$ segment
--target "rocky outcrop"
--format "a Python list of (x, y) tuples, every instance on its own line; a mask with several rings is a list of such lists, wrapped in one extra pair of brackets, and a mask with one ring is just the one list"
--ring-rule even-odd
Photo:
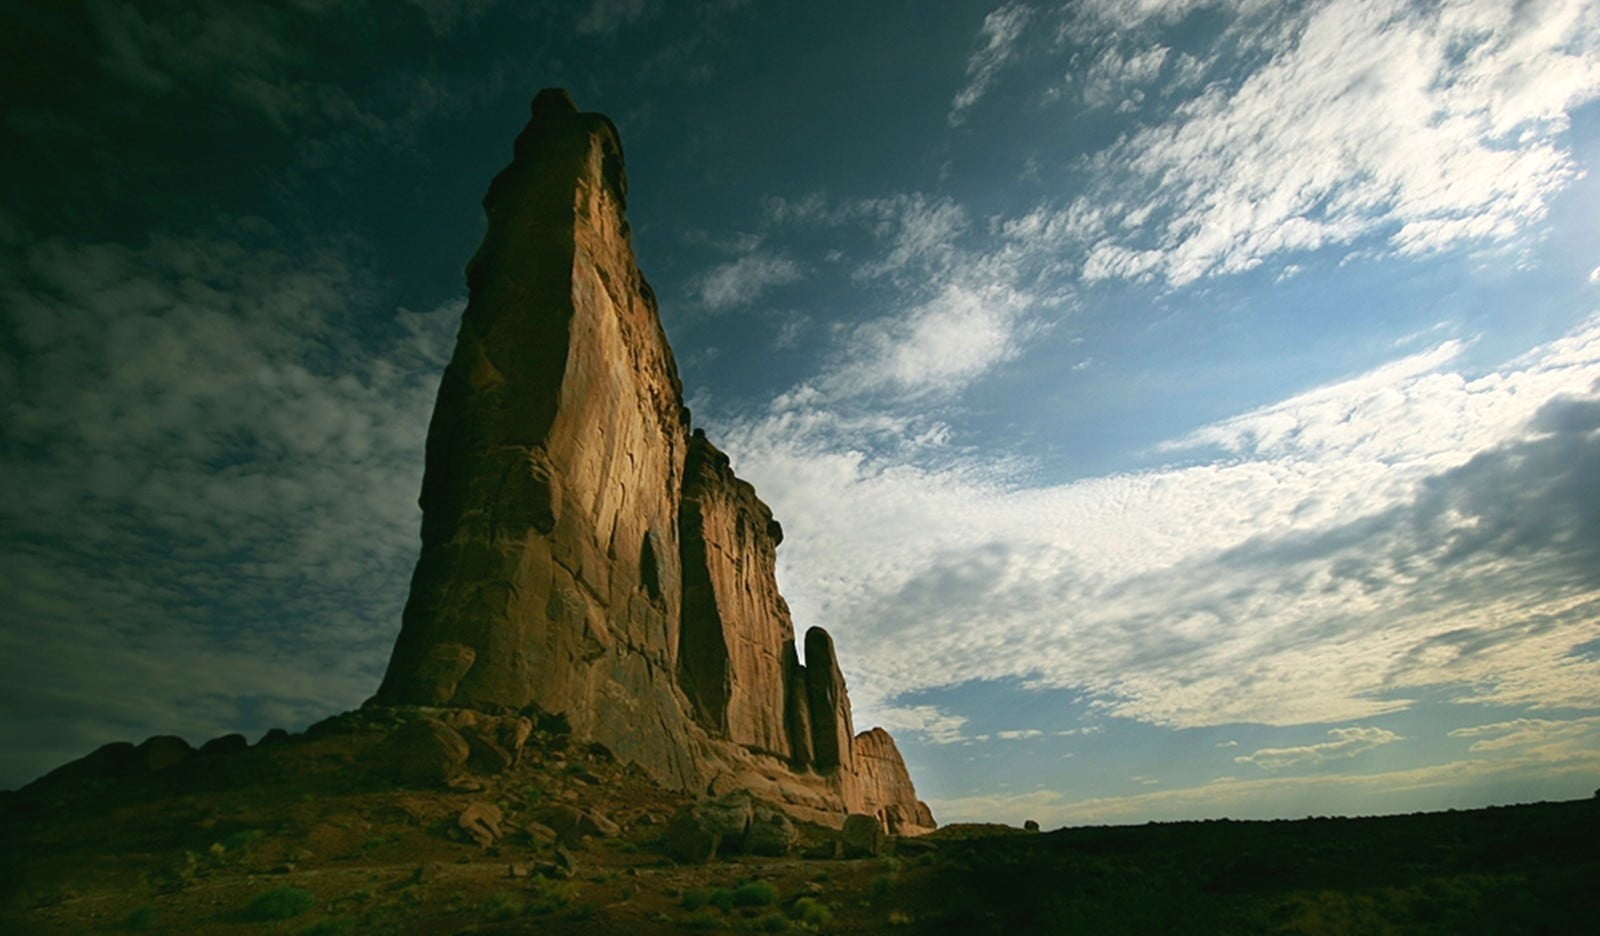
[(855, 736), (853, 752), (860, 811), (877, 816), (888, 833), (899, 835), (914, 835), (932, 831), (936, 825), (929, 807), (916, 798), (914, 787), (904, 762), (892, 737), (884, 729), (876, 727)]
[[(513, 762), (530, 715), (562, 716), (574, 736), (597, 742), (670, 787), (698, 791), (748, 790), (804, 818), (841, 825), (847, 813), (915, 812), (917, 803), (894, 745), (871, 741), (872, 763), (859, 764), (844, 678), (826, 631), (810, 628), (801, 665), (790, 612), (775, 583), (776, 550), (783, 533), (769, 510), (702, 433), (690, 431), (689, 415), (652, 292), (635, 265), (624, 213), (627, 191), (620, 140), (606, 117), (578, 112), (564, 92), (547, 90), (535, 97), (532, 119), (517, 141), (513, 161), (493, 182), (484, 203), (489, 228), (467, 271), (469, 300), (429, 429), (422, 495), (422, 549), (390, 665), (372, 704), (477, 710), (502, 721), (442, 726), (467, 743), (466, 766), (491, 773)], [(429, 766), (430, 777), (461, 763), (461, 746), (433, 744), (450, 763)]]
[(837, 661), (831, 637), (821, 627), (811, 627), (805, 635), (806, 662), (804, 673), (812, 732), (814, 764), (819, 770), (834, 770), (852, 763), (853, 728), (849, 703), (843, 675)]
[(574, 733), (598, 740), (672, 785), (688, 788), (702, 782), (676, 682), (680, 584), (677, 516), (690, 431), (675, 364), (661, 329), (652, 293), (635, 266), (623, 213), (626, 195), (620, 140), (607, 118), (577, 112), (564, 92), (545, 91), (535, 99), (531, 123), (517, 140), (514, 162), (493, 181), (485, 201), (488, 233), (468, 268), (469, 301), (429, 428), (422, 496), (422, 548), (397, 642), (377, 702), (515, 709), (530, 705), (566, 715)]
[(786, 714), (790, 684), (799, 676), (784, 651), (793, 646), (794, 632), (787, 604), (776, 589), (776, 546), (782, 541), (782, 529), (750, 485), (734, 476), (727, 458), (696, 429), (690, 441), (680, 515), (683, 585), (679, 662), (681, 683), (703, 725), (713, 733), (747, 747), (791, 760), (806, 747), (795, 743)]

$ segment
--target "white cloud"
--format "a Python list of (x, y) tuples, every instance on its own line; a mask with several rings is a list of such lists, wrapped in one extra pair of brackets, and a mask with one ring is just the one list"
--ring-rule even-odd
[(789, 258), (768, 253), (755, 252), (712, 268), (696, 284), (695, 289), (698, 299), (711, 309), (722, 310), (753, 303), (771, 288), (796, 282), (804, 277), (798, 264)]
[(884, 389), (912, 395), (952, 392), (1020, 353), (1028, 325), (1026, 314), (1032, 301), (1025, 295), (998, 283), (982, 289), (952, 282), (931, 300), (899, 316), (886, 316), (855, 328), (846, 344), (853, 350), (846, 363), (822, 379), (822, 388), (831, 394), (847, 397)]
[(1162, 44), (1154, 46), (1126, 54), (1116, 47), (1107, 48), (1090, 66), (1080, 79), (1079, 93), (1085, 107), (1090, 109), (1113, 108), (1124, 105), (1121, 109), (1133, 109), (1144, 96), (1137, 87), (1156, 80), (1172, 51)]
[[(1085, 279), (1156, 277), (1174, 284), (1247, 270), (1273, 257), (1377, 236), (1398, 254), (1425, 254), (1468, 245), (1514, 246), (1531, 234), (1553, 195), (1581, 174), (1563, 138), (1573, 109), (1600, 94), (1600, 13), (1590, 0), (1553, 0), (1534, 9), (1502, 4), (1415, 5), (1393, 0), (1266, 8), (1285, 20), (1265, 30), (1251, 8), (1239, 14), (1240, 43), (1270, 42), (1265, 62), (1235, 85), (1215, 84), (1162, 121), (1140, 129), (1095, 156), (1091, 187), (1067, 211), (1083, 212), (1127, 199), (1157, 207), (1141, 225), (1102, 227), (1086, 239)], [(1113, 4), (1110, 11), (1140, 18), (1172, 5)]]
[[(972, 246), (967, 239), (971, 227), (966, 213), (950, 199), (911, 193), (868, 199), (839, 199), (817, 192), (798, 199), (769, 198), (764, 206), (767, 224), (854, 228), (870, 234), (878, 252), (855, 264), (852, 276), (859, 280), (885, 280), (894, 288), (886, 304), (863, 314), (855, 324), (834, 329), (835, 348), (814, 379), (774, 400), (773, 411), (792, 412), (802, 394), (808, 407), (859, 407), (865, 397), (886, 410), (853, 419), (910, 426), (918, 420), (905, 414), (929, 397), (954, 395), (1022, 353), (1028, 338), (1046, 327), (1038, 300), (1024, 284), (1031, 278), (1037, 258), (1025, 256), (1010, 244)], [(934, 441), (949, 431), (927, 425), (917, 428), (924, 441)], [(830, 409), (828, 420), (852, 419)]]
[(1125, 29), (1140, 26), (1151, 21), (1169, 21), (1178, 19), (1196, 8), (1219, 5), (1241, 7), (1256, 5), (1244, 0), (1231, 3), (1222, 3), (1217, 0), (1091, 0), (1071, 8), (1094, 28), (1098, 29), (1109, 23)]
[(861, 203), (860, 211), (864, 210), (880, 216), (879, 229), (889, 228), (890, 251), (881, 258), (863, 263), (855, 272), (856, 277), (869, 278), (908, 270), (948, 267), (957, 247), (956, 240), (967, 228), (966, 213), (949, 198), (932, 200), (918, 194), (894, 198)]
[(1588, 281), (1593, 284), (1600, 284), (1600, 265), (1591, 270), (1588, 276)]
[(1225, 776), (1210, 783), (1117, 796), (1074, 796), (1069, 789), (1039, 790), (1024, 794), (1001, 793), (928, 799), (940, 822), (997, 821), (1019, 825), (1031, 817), (1047, 828), (1158, 819), (1269, 818), (1297, 815), (1340, 815), (1407, 812), (1439, 804), (1438, 791), (1449, 789), (1457, 806), (1473, 807), (1502, 802), (1503, 783), (1514, 782), (1542, 790), (1548, 798), (1587, 798), (1595, 771), (1600, 769), (1600, 751), (1571, 749), (1548, 756), (1485, 757), (1383, 772), (1294, 775), (1239, 779)]
[(953, 98), (948, 116), (948, 123), (953, 127), (963, 123), (968, 113), (987, 92), (999, 70), (1013, 57), (1016, 44), (1021, 37), (1032, 13), (1031, 8), (1019, 3), (1007, 3), (990, 12), (985, 18), (979, 32), (979, 46), (969, 57), (966, 67), (966, 84)]
[(880, 707), (874, 711), (876, 722), (897, 734), (914, 734), (927, 743), (945, 745), (969, 740), (963, 730), (968, 721), (966, 717), (950, 713), (931, 705)]
[(1252, 722), (1285, 725), (1353, 721), (1404, 708), (1422, 686), (1471, 686), (1456, 694), (1502, 704), (1600, 706), (1600, 664), (1566, 652), (1584, 639), (1600, 599), (1585, 577), (1599, 521), (1569, 506), (1597, 453), (1585, 429), (1589, 404), (1577, 402), (1600, 380), (1600, 319), (1486, 373), (1460, 372), (1460, 345), (1448, 342), (1384, 368), (1209, 427), (1181, 442), (1224, 446), (1219, 459), (1045, 487), (1028, 486), (1009, 464), (967, 454), (933, 466), (894, 442), (919, 426), (918, 418), (845, 417), (820, 390), (803, 386), (772, 414), (715, 428), (742, 476), (754, 482), (790, 532), (779, 558), (781, 583), (798, 622), (827, 621), (850, 667), (852, 697), (864, 714), (890, 704), (897, 693), (982, 679), (1025, 678), (1033, 685), (1086, 689), (1114, 714), (1177, 727)]
[(1289, 767), (1318, 764), (1331, 760), (1347, 758), (1403, 739), (1398, 734), (1383, 728), (1354, 726), (1334, 729), (1327, 732), (1334, 740), (1303, 746), (1260, 749), (1251, 754), (1236, 756), (1234, 762), (1244, 764), (1252, 764), (1267, 770), (1275, 770)]
[(648, 0), (592, 0), (590, 7), (577, 19), (576, 30), (579, 34), (611, 33), (624, 26), (640, 21), (654, 12), (652, 3)]
[(1476, 738), (1469, 748), (1469, 752), (1478, 753), (1536, 746), (1548, 750), (1551, 746), (1572, 747), (1574, 742), (1587, 741), (1591, 743), (1575, 745), (1579, 747), (1593, 747), (1593, 741), (1600, 740), (1600, 715), (1566, 720), (1536, 719), (1524, 718), (1451, 730), (1448, 734), (1453, 738)]

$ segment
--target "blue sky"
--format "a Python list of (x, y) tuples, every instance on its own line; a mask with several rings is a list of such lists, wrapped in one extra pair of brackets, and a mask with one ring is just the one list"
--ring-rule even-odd
[(1098, 0), (1070, 3), (538, 3), (304, 1), (266, 7), (88, 0), (13, 12), (0, 157), (10, 184), (0, 203), (0, 564), (9, 571), (0, 624), (0, 785), (14, 785), (108, 740), (301, 726), (370, 696), (387, 660), (416, 547), (423, 433), (464, 295), (460, 272), (483, 230), (479, 202), (541, 86), (560, 86), (619, 124), (627, 154), (634, 243), (678, 358), (694, 414), (786, 526), (778, 575), (799, 627), (824, 624), (835, 636), (861, 726), (889, 726), (938, 817), (1055, 824), (1400, 811), (1588, 795), (1600, 780), (1600, 236), (1600, 9), (1591, 1), (1493, 2)]

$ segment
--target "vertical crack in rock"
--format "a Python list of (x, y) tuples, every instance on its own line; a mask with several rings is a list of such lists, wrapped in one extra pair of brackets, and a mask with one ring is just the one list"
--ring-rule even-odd
[(839, 825), (847, 812), (871, 812), (912, 832), (932, 825), (889, 736), (855, 739), (844, 680), (827, 634), (815, 627), (806, 636), (807, 666), (800, 665), (790, 613), (775, 583), (776, 550), (783, 533), (770, 511), (701, 432), (692, 433), (676, 366), (659, 320), (654, 294), (636, 267), (625, 215), (626, 179), (620, 138), (608, 118), (578, 111), (563, 90), (540, 91), (510, 165), (494, 179), (484, 200), (488, 231), (467, 268), (469, 300), (429, 427), (422, 493), (422, 546), (402, 624), (376, 703), (552, 713), (564, 716), (575, 735), (601, 742), (669, 787), (697, 790), (730, 785), (748, 788), (807, 818)]

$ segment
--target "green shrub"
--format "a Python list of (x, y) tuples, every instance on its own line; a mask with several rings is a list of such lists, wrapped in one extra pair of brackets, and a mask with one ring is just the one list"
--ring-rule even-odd
[(123, 922), (122, 928), (131, 931), (146, 931), (152, 927), (154, 920), (154, 909), (149, 906), (142, 906), (130, 912)]
[(551, 880), (543, 877), (536, 877), (532, 883), (534, 897), (528, 904), (525, 912), (529, 915), (540, 915), (552, 913), (571, 903), (578, 896), (578, 886), (571, 882)]
[(709, 930), (721, 928), (723, 924), (722, 919), (709, 910), (701, 909), (684, 917), (678, 922), (685, 928), (699, 930)]
[(773, 913), (755, 920), (750, 928), (756, 932), (773, 933), (786, 933), (790, 927), (789, 920), (779, 913)]
[(599, 905), (589, 901), (584, 901), (567, 907), (560, 915), (560, 919), (571, 922), (591, 920), (599, 915)]
[(243, 913), (245, 918), (254, 921), (267, 921), (289, 919), (300, 915), (314, 908), (316, 901), (313, 895), (302, 889), (286, 886), (262, 893), (252, 900)]
[(524, 911), (524, 904), (518, 896), (503, 892), (498, 892), (491, 895), (481, 908), (483, 914), (497, 920), (507, 920), (521, 915)]
[(791, 917), (802, 924), (815, 927), (827, 926), (833, 921), (833, 915), (831, 909), (821, 901), (809, 896), (804, 896), (795, 901), (790, 913)]
[(710, 900), (710, 892), (703, 889), (693, 889), (682, 893), (680, 904), (684, 910), (694, 911), (705, 907)]
[(233, 851), (244, 847), (263, 837), (266, 833), (260, 829), (245, 829), (233, 832), (224, 838), (221, 843), (226, 850)]
[(772, 884), (765, 881), (751, 881), (740, 885), (733, 893), (732, 902), (734, 906), (743, 907), (756, 907), (769, 906), (777, 900), (777, 890)]
[(716, 888), (710, 893), (709, 902), (713, 906), (725, 913), (731, 911), (734, 904), (735, 891), (724, 888)]

